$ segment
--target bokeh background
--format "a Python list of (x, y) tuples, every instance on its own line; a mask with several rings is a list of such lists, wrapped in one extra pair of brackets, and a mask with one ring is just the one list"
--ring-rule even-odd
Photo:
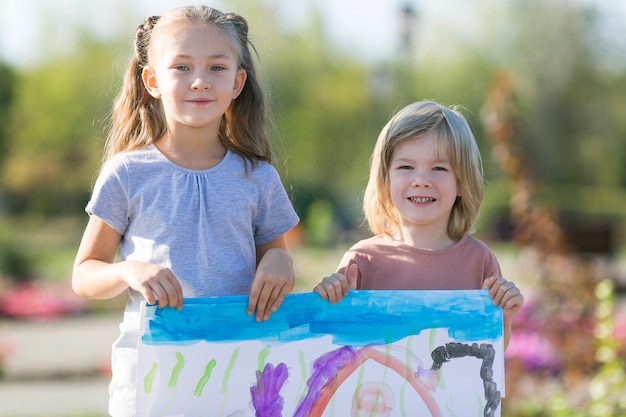
[[(462, 105), (482, 150), (486, 180), (486, 197), (475, 235), (493, 247), (501, 262), (504, 274), (523, 290), (527, 303), (517, 319), (507, 358), (507, 396), (502, 405), (502, 416), (626, 416), (626, 295), (626, 2), (609, 0), (233, 0), (207, 3), (224, 11), (237, 11), (248, 19), (262, 78), (268, 91), (278, 168), (302, 222), (288, 239), (298, 275), (297, 292), (308, 291), (335, 267), (348, 245), (369, 234), (361, 213), (361, 197), (367, 181), (369, 157), (380, 129), (398, 108), (426, 97), (450, 105)], [(71, 264), (87, 218), (83, 211), (100, 163), (109, 112), (131, 50), (134, 30), (147, 14), (159, 14), (190, 1), (56, 0), (0, 1), (0, 416), (102, 416), (106, 414), (108, 355), (125, 300), (123, 296), (104, 302), (80, 300), (70, 290)]]

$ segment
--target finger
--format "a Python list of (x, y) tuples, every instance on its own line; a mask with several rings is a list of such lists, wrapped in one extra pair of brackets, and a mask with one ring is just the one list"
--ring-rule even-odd
[(517, 293), (518, 294), (510, 294), (512, 295), (504, 300), (503, 301), (503, 307), (505, 310), (509, 310), (513, 311), (517, 309), (521, 309), (521, 308), (523, 304), (523, 297), (521, 294)]
[(160, 282), (167, 296), (167, 306), (175, 308), (179, 308), (182, 304), (182, 293), (179, 292), (179, 288), (177, 288), (178, 281), (172, 276), (170, 279)]
[(149, 287), (142, 291), (141, 292), (146, 301), (148, 305), (152, 306), (157, 304), (157, 299), (152, 291)]
[(519, 293), (519, 291), (515, 285), (511, 282), (507, 281), (503, 279), (504, 280), (498, 289), (498, 293), (494, 299), (496, 299), (498, 303), (503, 308), (509, 300)]
[(505, 323), (512, 323), (513, 319), (518, 313), (521, 309), (524, 301), (523, 297), (520, 293), (518, 296), (514, 297), (506, 303), (505, 307), (503, 308), (504, 312), (504, 319)]
[(246, 314), (250, 316), (254, 314), (256, 308), (260, 293), (260, 289), (258, 287), (260, 284), (256, 281), (258, 280), (254, 280), (251, 289), (250, 293), (247, 307)]
[(268, 320), (271, 314), (276, 311), (282, 302), (287, 293), (287, 291), (281, 296), (283, 292), (284, 285), (278, 285), (273, 287), (267, 303), (267, 307), (263, 316), (264, 321)]
[(163, 308), (168, 305), (168, 298), (167, 294), (165, 290), (159, 282), (153, 282), (150, 287), (152, 292), (156, 298), (156, 301), (158, 308)]
[(496, 277), (494, 276), (487, 278), (483, 281), (482, 289), (491, 289), (496, 280)]
[(313, 291), (320, 295), (323, 299), (327, 300), (329, 299), (328, 294), (325, 290), (321, 284), (319, 284), (314, 287)]
[(174, 289), (174, 293), (177, 301), (176, 304), (172, 306), (176, 308), (181, 311), (183, 305), (184, 297), (183, 290), (181, 285), (177, 278), (172, 274), (171, 279), (171, 283)]
[(137, 283), (133, 282), (129, 287), (133, 289), (138, 292), (143, 296), (145, 300), (148, 305), (152, 306), (156, 305), (158, 301), (157, 297), (149, 283), (145, 282), (143, 283), (139, 282)]
[(496, 292), (492, 297), (495, 304), (504, 308), (506, 304), (512, 297), (516, 296), (520, 292), (514, 284), (499, 277), (499, 285), (495, 286), (492, 289), (492, 293)]
[(263, 287), (258, 298), (255, 310), (256, 310), (256, 316), (255, 318), (258, 323), (263, 320), (265, 316), (268, 305), (269, 298), (272, 290), (267, 285), (263, 285)]
[(503, 284), (507, 281), (500, 277), (490, 277), (484, 285), (489, 289), (489, 294), (492, 300), (495, 305), (499, 305), (503, 295), (502, 288)]
[(274, 312), (278, 310), (282, 304), (286, 297), (289, 292), (283, 287), (275, 301), (273, 303), (271, 308), (271, 312)]
[(347, 284), (348, 284), (344, 291), (344, 295), (348, 295), (348, 288), (351, 289), (355, 289), (357, 288), (357, 284), (359, 272), (358, 266), (355, 262), (349, 266), (349, 267), (347, 271)]
[(494, 304), (500, 306), (504, 293), (501, 291), (503, 287), (496, 282), (490, 291), (490, 296), (492, 299)]
[(182, 287), (181, 286), (180, 291), (178, 297), (178, 302), (176, 306), (177, 311), (178, 310), (182, 310), (182, 308), (184, 300), (184, 296), (182, 291)]
[(325, 278), (320, 285), (323, 287), (328, 296), (328, 299), (331, 304), (342, 301), (343, 287), (341, 283), (341, 278), (336, 274), (332, 276)]
[(347, 295), (348, 291), (348, 278), (341, 274), (336, 273), (329, 277), (325, 278), (326, 284), (330, 289), (333, 293), (334, 299), (337, 302), (341, 301), (344, 295)]
[(248, 309), (248, 314), (255, 314), (255, 320), (258, 322), (262, 321), (265, 315), (269, 305), (268, 303), (271, 296), (273, 288), (269, 283), (259, 277), (255, 277), (249, 300)]

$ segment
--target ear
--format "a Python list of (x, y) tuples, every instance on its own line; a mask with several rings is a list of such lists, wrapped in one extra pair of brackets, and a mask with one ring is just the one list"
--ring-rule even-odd
[(146, 89), (150, 95), (157, 99), (161, 98), (161, 93), (159, 89), (157, 80), (154, 72), (151, 68), (146, 66), (143, 69), (141, 74), (143, 83)]
[(247, 79), (247, 72), (243, 69), (238, 69), (235, 78), (232, 98), (234, 99), (238, 97), (243, 89), (244, 86)]

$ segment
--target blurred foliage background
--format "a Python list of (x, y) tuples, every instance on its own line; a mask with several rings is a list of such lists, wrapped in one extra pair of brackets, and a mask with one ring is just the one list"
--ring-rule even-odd
[[(623, 267), (626, 239), (626, 48), (622, 30), (615, 30), (615, 17), (597, 2), (574, 0), (476, 1), (469, 32), (450, 24), (454, 10), (438, 15), (439, 21), (428, 21), (424, 1), (388, 2), (394, 9), (387, 55), (364, 57), (346, 43), (336, 42), (324, 1), (302, 2), (299, 24), (289, 21), (291, 3), (278, 0), (241, 1), (217, 8), (237, 11), (248, 19), (262, 74), (269, 96), (278, 168), (302, 222), (292, 242), (307, 279), (315, 282), (334, 267), (348, 244), (369, 233), (362, 224), (361, 197), (367, 181), (369, 158), (378, 133), (394, 111), (413, 101), (428, 98), (449, 105), (461, 104), (481, 147), (486, 177), (486, 197), (476, 234), (496, 247), (505, 263), (511, 255), (539, 266), (527, 274), (538, 279), (524, 281), (525, 270), (518, 270), (521, 286), (532, 286), (540, 294), (543, 279), (563, 276), (537, 305), (553, 305), (542, 314), (554, 319), (557, 309), (591, 320), (596, 303), (593, 287), (602, 281), (589, 263)], [(0, 61), (0, 291), (17, 282), (39, 280), (66, 282), (86, 218), (83, 211), (100, 163), (109, 112), (131, 50), (134, 28), (143, 17), (133, 17), (133, 4), (115, 2), (115, 30), (104, 37), (93, 21), (60, 25), (43, 24), (42, 44), (28, 63), (7, 59)], [(615, 354), (595, 362), (593, 337), (586, 346), (591, 376), (603, 364), (594, 386), (612, 386), (604, 391), (624, 392), (623, 348), (605, 331), (599, 341)], [(558, 394), (546, 404), (520, 401), (516, 416), (577, 415)], [(506, 79), (506, 128), (504, 142), (499, 142), (487, 122), (499, 108), (488, 101), (502, 93), (502, 80)], [(539, 328), (554, 343), (571, 343), (552, 330), (570, 323), (557, 319)], [(563, 243), (549, 243), (552, 229), (575, 243), (566, 256)], [(594, 414), (598, 416), (623, 415), (626, 404)], [(522, 378), (529, 370), (512, 364), (509, 369), (514, 378)], [(561, 381), (566, 393), (580, 381), (577, 375)], [(516, 221), (525, 227), (526, 240), (515, 240)], [(601, 377), (622, 367), (621, 382)], [(587, 300), (585, 304), (568, 310), (567, 299)], [(542, 368), (541, 378), (554, 378), (554, 369)], [(529, 256), (526, 247), (535, 247), (539, 252)], [(580, 356), (572, 355), (570, 362), (580, 364)], [(588, 271), (587, 276), (574, 275), (573, 271)], [(60, 42), (72, 32), (72, 42)], [(333, 20), (354, 19), (349, 14)], [(603, 304), (612, 299), (603, 292)], [(304, 261), (302, 247), (309, 252)], [(579, 334), (590, 334), (586, 327)]]
[[(611, 217), (622, 231), (626, 180), (626, 99), (625, 46), (612, 44), (613, 35), (603, 32), (604, 16), (590, 5), (572, 1), (523, 1), (480, 2), (472, 35), (461, 38), (450, 31), (424, 32), (419, 3), (398, 4), (395, 42), (388, 47), (396, 51), (390, 58), (364, 60), (330, 40), (321, 3), (309, 2), (305, 21), (296, 29), (286, 27), (274, 11), (275, 0), (240, 3), (236, 10), (248, 17), (270, 98), (277, 146), (281, 151), (278, 165), (305, 228), (316, 224), (316, 230), (307, 230), (308, 243), (327, 244), (342, 238), (339, 232), (359, 227), (361, 220), (359, 200), (367, 178), (369, 157), (379, 130), (395, 110), (414, 100), (429, 98), (449, 105), (463, 104), (483, 151), (488, 187), (480, 229), (488, 233), (506, 209), (508, 198), (495, 151), (485, 137), (480, 118), (481, 107), (499, 72), (506, 72), (513, 83), (519, 134), (516, 146), (523, 150), (525, 165), (544, 202), (559, 209)], [(121, 74), (131, 48), (132, 31), (126, 29), (105, 39), (79, 26), (70, 47), (43, 49), (36, 63), (23, 67), (0, 62), (0, 205), (2, 217), (41, 219), (81, 214), (99, 165), (108, 113), (120, 83)], [(319, 233), (320, 222), (330, 225), (327, 233)]]

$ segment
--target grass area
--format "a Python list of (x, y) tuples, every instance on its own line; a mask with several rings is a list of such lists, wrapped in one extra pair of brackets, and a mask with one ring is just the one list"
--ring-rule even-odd
[(320, 247), (312, 247), (314, 248), (304, 247), (289, 250), (293, 258), (296, 277), (296, 284), (294, 292), (308, 292), (312, 291), (313, 287), (325, 277), (335, 272), (338, 265), (345, 251), (349, 245), (343, 245), (328, 248)]

